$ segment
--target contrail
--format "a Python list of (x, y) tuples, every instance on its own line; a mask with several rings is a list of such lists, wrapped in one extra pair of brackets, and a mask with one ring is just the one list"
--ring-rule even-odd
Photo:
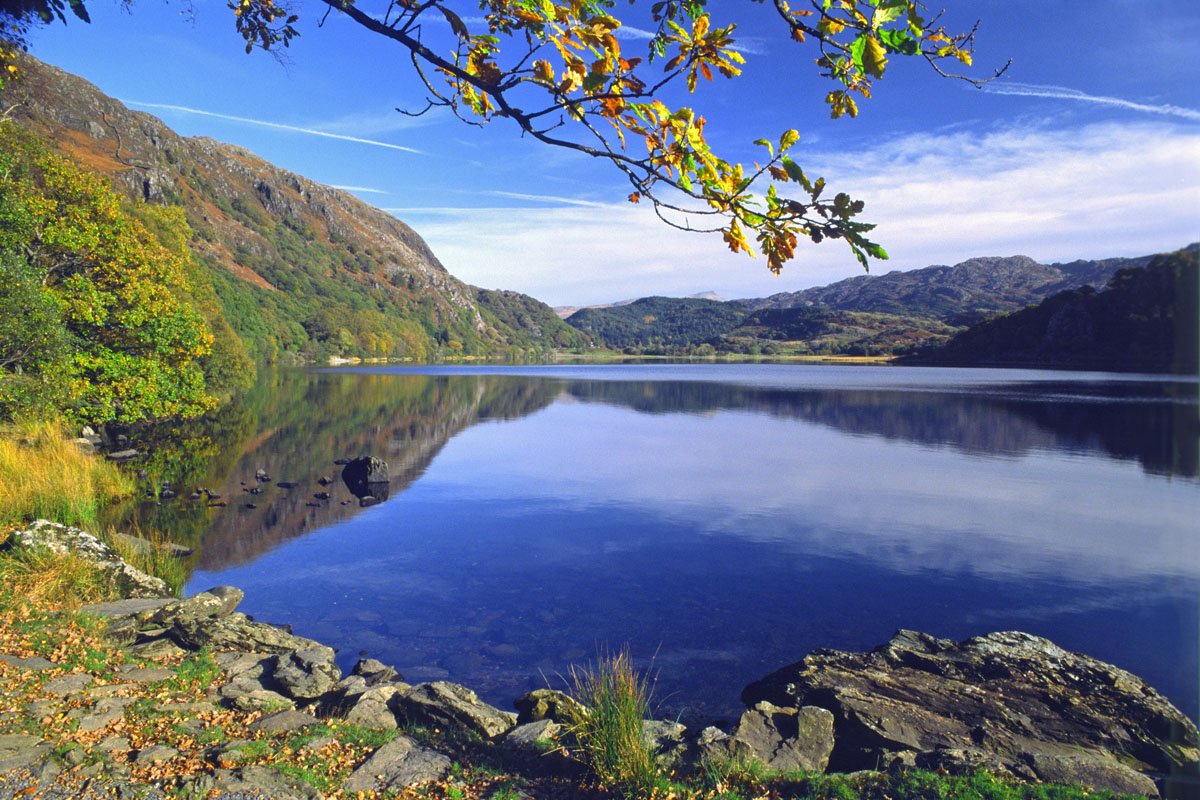
[(175, 105), (123, 100), (126, 105), (147, 108), (169, 110), (221, 119), (264, 127), (365, 144), (416, 154), (425, 155), (423, 151), (412, 148), (374, 140), (278, 123), (213, 112)]
[(577, 206), (599, 208), (611, 208), (613, 204), (609, 203), (591, 201), (548, 195), (529, 194), (497, 190), (481, 192), (481, 194), (538, 202), (563, 204)]
[(1154, 105), (1139, 103), (1113, 97), (1093, 95), (1066, 87), (1018, 83), (1005, 83), (1003, 84), (989, 84), (982, 87), (985, 92), (1003, 95), (1036, 97), (1075, 100), (1114, 106), (1147, 113), (1174, 116), (1200, 122), (1200, 111), (1168, 104)]
[(384, 190), (373, 188), (356, 186), (342, 185), (336, 185), (330, 184), (331, 188), (337, 189), (350, 192), (357, 192), (368, 193), (385, 194), (389, 193)]

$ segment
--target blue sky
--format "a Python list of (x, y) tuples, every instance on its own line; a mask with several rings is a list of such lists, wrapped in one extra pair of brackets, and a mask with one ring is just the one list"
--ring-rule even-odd
[[(875, 273), (953, 263), (975, 256), (1025, 254), (1043, 262), (1140, 255), (1179, 247), (1200, 238), (1200, 8), (1196, 1), (945, 0), (947, 27), (965, 29), (981, 19), (975, 72), (982, 76), (1013, 58), (1007, 75), (984, 90), (939, 78), (922, 63), (893, 61), (857, 119), (830, 120), (821, 99), (830, 87), (815, 76), (811, 54), (780, 37), (766, 4), (709, 0), (714, 20), (735, 20), (747, 64), (743, 78), (704, 86), (691, 102), (709, 121), (708, 138), (731, 157), (749, 161), (758, 156), (751, 142), (795, 127), (803, 136), (792, 154), (806, 171), (867, 202), (864, 218), (880, 225), (873, 235), (893, 257), (871, 265)], [(31, 52), (43, 60), (84, 77), (131, 107), (153, 113), (182, 135), (203, 135), (238, 144), (285, 168), (353, 193), (414, 226), (453, 274), (477, 286), (520, 290), (555, 305), (603, 302), (653, 294), (684, 295), (711, 289), (728, 298), (754, 297), (819, 285), (862, 273), (847, 249), (837, 243), (803, 246), (779, 278), (763, 262), (727, 253), (718, 237), (671, 232), (645, 207), (628, 204), (626, 179), (594, 159), (523, 140), (506, 120), (471, 128), (443, 113), (410, 119), (393, 109), (423, 107), (424, 93), (400, 48), (333, 16), (320, 27), (319, 3), (298, 1), (300, 34), (281, 63), (258, 51), (247, 57), (223, 3), (195, 0), (191, 19), (181, 13), (187, 4), (142, 0), (128, 13), (109, 0), (90, 1), (91, 26), (73, 20), (35, 32)], [(642, 6), (616, 6), (636, 26)], [(635, 32), (624, 41), (627, 54), (640, 45)], [(465, 2), (462, 17), (478, 16), (476, 3)]]

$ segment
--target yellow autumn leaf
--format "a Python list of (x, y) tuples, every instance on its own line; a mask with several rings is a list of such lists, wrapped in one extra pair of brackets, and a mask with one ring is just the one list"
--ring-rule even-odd
[(887, 64), (886, 52), (880, 42), (873, 36), (868, 36), (865, 43), (862, 59), (864, 70), (869, 74), (875, 77), (882, 77)]

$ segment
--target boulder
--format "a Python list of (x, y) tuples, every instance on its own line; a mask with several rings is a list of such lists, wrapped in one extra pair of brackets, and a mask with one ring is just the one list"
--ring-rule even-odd
[(451, 761), (447, 756), (419, 745), (410, 737), (402, 735), (377, 749), (369, 759), (351, 774), (343, 786), (343, 792), (349, 795), (365, 792), (393, 791), (439, 779), (450, 769)]
[(215, 650), (233, 650), (251, 652), (280, 654), (322, 646), (314, 641), (293, 635), (269, 624), (252, 622), (247, 616), (238, 611), (223, 617), (180, 619), (175, 621), (170, 628), (170, 636), (183, 647), (190, 650), (198, 650), (205, 647)]
[(21, 734), (1, 734), (0, 739), (0, 774), (19, 769), (31, 767), (50, 757), (55, 749), (55, 745), (51, 742), (43, 740), (40, 736)]
[(7, 546), (34, 548), (42, 547), (57, 553), (72, 553), (94, 563), (104, 577), (109, 591), (126, 598), (167, 598), (173, 595), (166, 583), (135, 568), (122, 559), (117, 552), (94, 536), (78, 528), (62, 525), (45, 520), (37, 520), (29, 528), (12, 533)]
[(460, 685), (444, 681), (436, 681), (416, 685), (399, 697), (399, 711), (404, 717), (413, 722), (460, 728), (474, 731), (487, 738), (499, 736), (516, 725), (516, 714), (502, 711), (482, 702), (474, 692)]
[(781, 771), (800, 770), (819, 773), (825, 771), (834, 745), (834, 716), (826, 709), (813, 706), (782, 708), (766, 702), (760, 702), (742, 715), (731, 737), (747, 745), (749, 755), (773, 770)]
[(522, 724), (545, 719), (550, 719), (556, 722), (571, 725), (587, 714), (586, 708), (573, 698), (560, 691), (548, 689), (538, 689), (521, 696), (514, 700), (514, 707), (518, 711), (517, 723)]
[(742, 698), (749, 708), (763, 701), (782, 708), (815, 705), (829, 710), (834, 716), (835, 745), (829, 767), (841, 771), (867, 770), (905, 750), (925, 754), (960, 752), (973, 761), (1021, 775), (1051, 773), (1077, 763), (1089, 770), (1093, 787), (1123, 791), (1138, 782), (1117, 766), (1167, 773), (1194, 774), (1200, 754), (1196, 725), (1144, 681), (1112, 665), (1062, 649), (1046, 639), (1019, 632), (1000, 632), (956, 642), (910, 631), (899, 631), (889, 642), (866, 654), (821, 650), (744, 688)]
[(360, 457), (351, 460), (343, 468), (341, 477), (349, 491), (357, 497), (362, 498), (371, 496), (381, 500), (387, 498), (389, 479), (388, 464), (382, 460), (374, 457)]
[(340, 670), (334, 660), (334, 651), (327, 646), (314, 644), (310, 647), (285, 654), (280, 656), (273, 671), (272, 676), (279, 692), (285, 695), (302, 701), (315, 699), (333, 689), (341, 678)]

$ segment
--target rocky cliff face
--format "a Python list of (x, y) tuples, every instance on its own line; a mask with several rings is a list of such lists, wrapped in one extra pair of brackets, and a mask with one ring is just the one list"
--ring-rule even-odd
[[(456, 339), (469, 352), (483, 352), (508, 345), (541, 345), (524, 330), (515, 336), (509, 326), (481, 309), (473, 289), (450, 274), (416, 232), (394, 217), (350, 195), (279, 168), (240, 147), (201, 137), (182, 138), (154, 116), (127, 108), (84, 80), (27, 56), (21, 59), (22, 78), (8, 83), (0, 97), (12, 120), (46, 137), (86, 167), (109, 178), (131, 198), (183, 208), (194, 234), (190, 246), (208, 268), (224, 270), (260, 290), (298, 296), (320, 294), (323, 311), (345, 318), (359, 305), (380, 311), (394, 319), (411, 319), (408, 337), (425, 337), (425, 352)], [(302, 323), (312, 338), (321, 338), (293, 307), (280, 312), (276, 304), (276, 318)], [(394, 341), (402, 342), (403, 324), (391, 331)], [(338, 298), (345, 308), (329, 307), (324, 298)], [(371, 295), (371, 303), (354, 303), (355, 295)], [(400, 344), (375, 354), (398, 355)], [(365, 338), (366, 323), (358, 325), (359, 346)], [(271, 304), (255, 294), (259, 306)]]

